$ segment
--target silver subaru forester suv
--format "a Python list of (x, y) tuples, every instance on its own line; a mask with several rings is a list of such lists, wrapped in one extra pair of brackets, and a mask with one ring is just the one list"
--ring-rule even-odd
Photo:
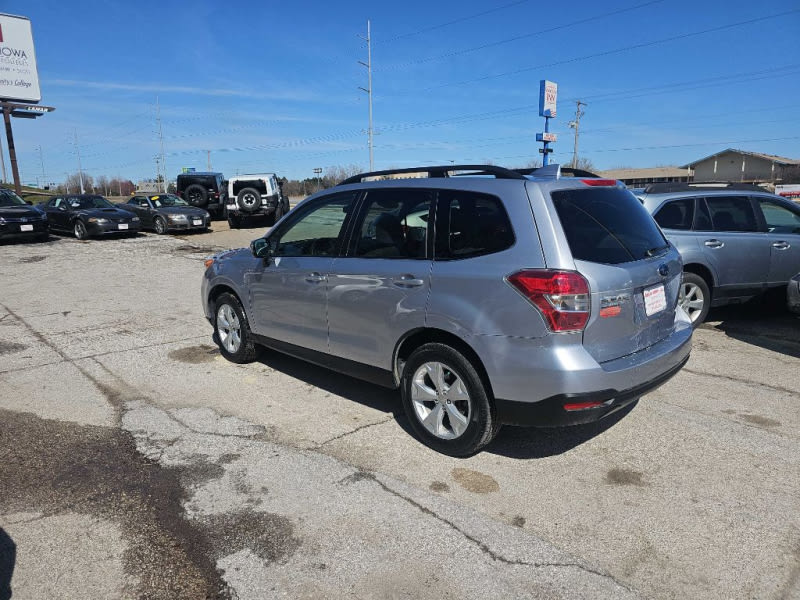
[(252, 361), (262, 345), (374, 383), (401, 390), (403, 404), (413, 430), (426, 445), (446, 454), (461, 456), (476, 453), (493, 439), (502, 424), (556, 426), (591, 422), (612, 414), (667, 381), (688, 360), (692, 328), (686, 313), (677, 305), (682, 269), (681, 259), (640, 202), (614, 179), (562, 177), (555, 164), (528, 175), (494, 166), (428, 167), (362, 174), (306, 199), (249, 248), (230, 251), (210, 259), (202, 283), (203, 306), (222, 355), (234, 362)]

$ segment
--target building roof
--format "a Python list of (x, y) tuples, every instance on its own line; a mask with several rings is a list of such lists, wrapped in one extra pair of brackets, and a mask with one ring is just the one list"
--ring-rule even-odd
[(730, 148), (724, 150), (698, 160), (683, 166), (682, 168), (694, 168), (697, 164), (727, 153), (734, 153), (759, 158), (767, 161), (774, 162), (779, 165), (790, 166), (800, 165), (800, 159), (795, 159), (762, 153), (746, 151)]
[(613, 169), (599, 172), (603, 177), (620, 180), (654, 178), (687, 177), (687, 167), (667, 166), (663, 167)]

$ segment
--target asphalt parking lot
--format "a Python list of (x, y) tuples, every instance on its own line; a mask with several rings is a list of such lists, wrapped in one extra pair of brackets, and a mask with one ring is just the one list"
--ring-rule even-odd
[(0, 599), (85, 598), (800, 598), (800, 319), (770, 301), (714, 310), (695, 335), (691, 360), (679, 375), (627, 411), (603, 423), (560, 430), (505, 428), (485, 452), (464, 460), (436, 454), (412, 438), (396, 394), (269, 351), (253, 364), (236, 366), (219, 357), (202, 313), (199, 290), (204, 258), (217, 251), (247, 245), (262, 229), (231, 230), (215, 221), (212, 232), (178, 237), (149, 235), (87, 242), (57, 236), (45, 244), (0, 244)]

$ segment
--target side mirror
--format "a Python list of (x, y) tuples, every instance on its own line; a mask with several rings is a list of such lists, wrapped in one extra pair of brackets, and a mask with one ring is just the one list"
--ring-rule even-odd
[(250, 245), (251, 252), (255, 257), (260, 258), (269, 258), (271, 255), (271, 248), (267, 239), (263, 238), (259, 238), (252, 241)]
[(31, 205), (32, 207), (33, 203), (33, 202), (29, 200), (27, 200), (25, 202), (27, 205)]

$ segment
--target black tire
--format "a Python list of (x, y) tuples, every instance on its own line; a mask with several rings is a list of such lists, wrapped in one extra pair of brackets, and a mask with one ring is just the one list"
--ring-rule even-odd
[(155, 233), (160, 234), (158, 235), (163, 235), (167, 233), (168, 229), (167, 223), (163, 217), (158, 216), (155, 217), (153, 222), (154, 226)]
[[(246, 315), (238, 299), (233, 295), (225, 293), (217, 297), (214, 308), (214, 340), (218, 345), (222, 356), (232, 362), (241, 364), (251, 362), (257, 357), (257, 348), (253, 340)], [(230, 337), (238, 324), (239, 343), (235, 345), (236, 337)], [(235, 322), (230, 318), (231, 314), (236, 316)], [(229, 316), (226, 320), (225, 313)]]
[[(689, 315), (692, 321), (693, 328), (696, 328), (703, 323), (710, 309), (711, 301), (711, 293), (708, 284), (703, 277), (691, 272), (684, 272), (679, 295), (679, 303)], [(700, 307), (696, 304), (700, 301)]]
[(252, 213), (260, 209), (261, 205), (261, 193), (255, 188), (247, 187), (240, 190), (237, 195), (237, 204), (240, 210), (245, 213)]
[(39, 243), (44, 243), (49, 241), (49, 233), (41, 233), (36, 236), (36, 241), (41, 242)]
[[(421, 441), (438, 452), (452, 456), (461, 457), (475, 454), (490, 443), (500, 429), (500, 425), (496, 423), (490, 394), (475, 367), (466, 357), (452, 347), (438, 343), (428, 343), (416, 349), (405, 363), (401, 381), (401, 389), (403, 405), (412, 428)], [(426, 364), (442, 364), (443, 370), (442, 378), (448, 390), (441, 390), (431, 381), (435, 388), (434, 398), (424, 403), (413, 398), (412, 389), (415, 384), (415, 375)], [(445, 407), (437, 409), (445, 414), (440, 420), (443, 435), (436, 435), (427, 428), (418, 409), (432, 416), (438, 406)], [(447, 395), (460, 378), (466, 391), (467, 400), (451, 400)], [(466, 420), (466, 428), (457, 434), (456, 428), (450, 420), (454, 408)], [(446, 439), (451, 434), (455, 436)]]
[(89, 236), (87, 228), (85, 224), (80, 219), (76, 219), (73, 224), (73, 232), (77, 240), (86, 240)]
[(227, 220), (230, 228), (233, 229), (239, 229), (241, 226), (241, 218), (236, 215), (228, 214)]
[(208, 192), (204, 187), (198, 184), (192, 184), (185, 189), (184, 196), (185, 200), (192, 206), (203, 208), (207, 206), (208, 202)]

